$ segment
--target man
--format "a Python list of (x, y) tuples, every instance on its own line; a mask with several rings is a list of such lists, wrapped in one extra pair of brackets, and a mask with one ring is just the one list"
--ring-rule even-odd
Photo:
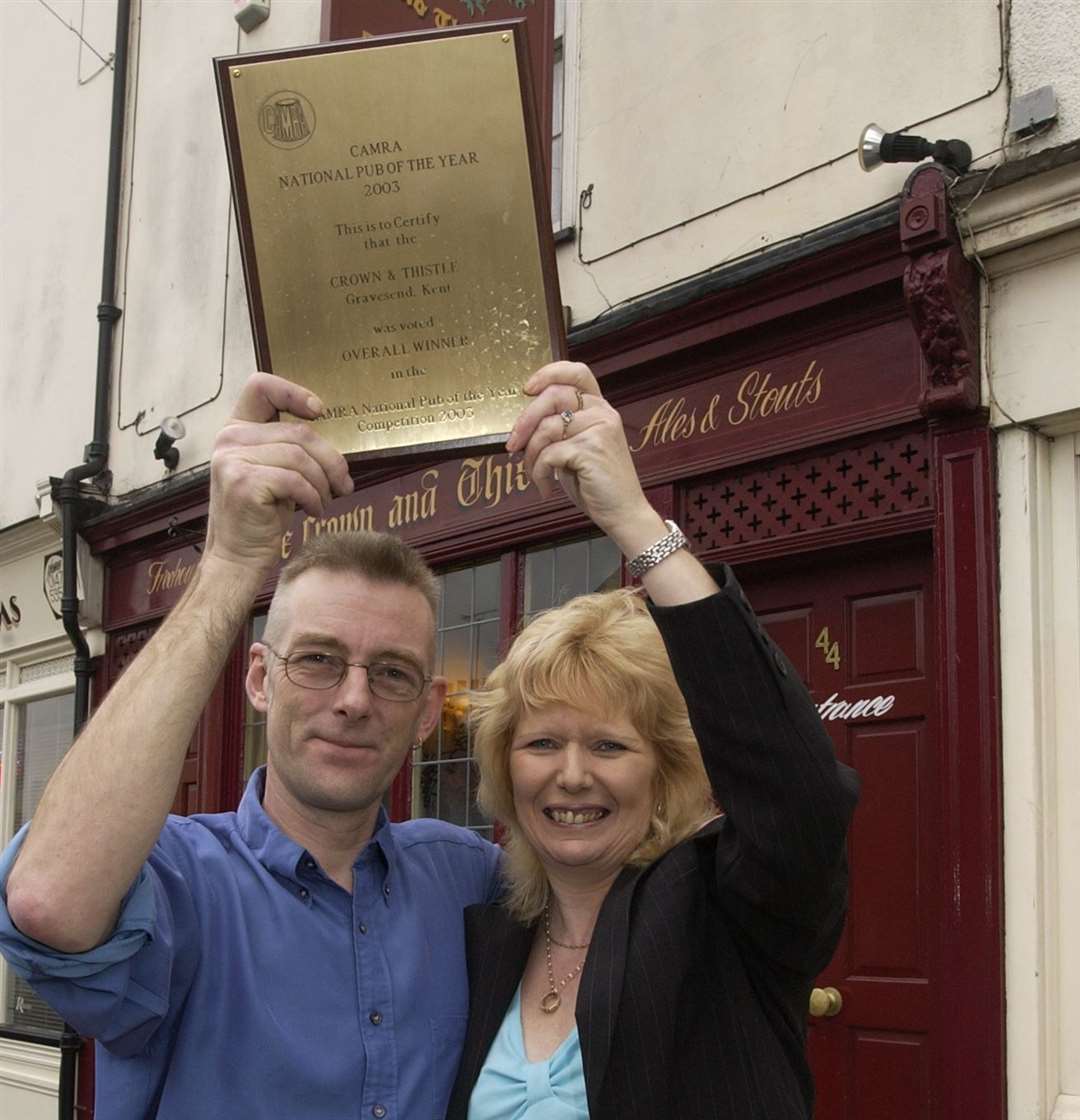
[(78, 1029), (98, 1040), (97, 1098), (100, 1120), (279, 1117), (283, 1120), (442, 1117), (455, 1072), (468, 1011), (461, 909), (496, 894), (497, 850), (468, 831), (428, 820), (390, 826), (379, 803), (408, 750), (430, 733), (440, 715), (446, 681), (433, 676), (435, 584), (423, 561), (393, 538), (370, 533), (310, 546), (281, 574), (263, 641), (252, 646), (246, 687), (252, 704), (267, 717), (268, 763), (252, 777), (238, 812), (191, 818), (168, 817), (189, 740), (231, 648), (275, 559), (294, 505), (318, 517), (333, 497), (353, 490), (345, 460), (308, 426), (278, 422), (278, 411), (314, 418), (323, 406), (303, 389), (270, 375), (256, 373), (247, 383), (212, 452), (208, 541), (186, 595), (112, 690), (54, 774), (33, 821), (0, 858), (0, 947), (17, 970)]

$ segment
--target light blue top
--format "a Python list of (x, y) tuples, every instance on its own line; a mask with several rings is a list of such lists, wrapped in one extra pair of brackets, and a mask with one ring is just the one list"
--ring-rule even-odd
[[(237, 813), (169, 818), (122, 911), (112, 938), (88, 952), (65, 955), (23, 936), (0, 906), (0, 948), (14, 969), (81, 1032), (97, 1038), (97, 1116), (111, 1120), (268, 1120), (424, 1120), (444, 1114), (465, 1034), (468, 999), (462, 909), (497, 895), (498, 849), (463, 829), (432, 820), (391, 824), (381, 812), (373, 837), (354, 864), (352, 895), (330, 880), (313, 856), (276, 828), (262, 808), (263, 771), (254, 773)], [(22, 835), (0, 858), (0, 895)]]
[(519, 985), (501, 1026), (493, 1042), (470, 1098), (467, 1120), (588, 1120), (589, 1116), (579, 1036), (576, 1024), (552, 1056), (545, 1060), (531, 1062), (526, 1059), (520, 1008), (521, 989)]

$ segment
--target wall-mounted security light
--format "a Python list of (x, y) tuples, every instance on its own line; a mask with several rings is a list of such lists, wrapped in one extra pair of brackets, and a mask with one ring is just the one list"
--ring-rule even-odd
[(970, 146), (962, 140), (940, 140), (932, 142), (922, 137), (899, 133), (889, 133), (872, 123), (865, 127), (859, 139), (858, 154), (860, 165), (864, 171), (871, 171), (885, 163), (918, 162), (928, 158), (959, 173), (967, 172), (972, 160), (972, 152)]
[(160, 425), (160, 431), (154, 446), (154, 459), (162, 460), (169, 471), (175, 470), (179, 460), (179, 450), (173, 445), (185, 436), (186, 430), (181, 420), (171, 416), (163, 419)]

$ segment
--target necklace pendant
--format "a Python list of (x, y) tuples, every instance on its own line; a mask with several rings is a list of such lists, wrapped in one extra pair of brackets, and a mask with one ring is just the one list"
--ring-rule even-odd
[(557, 990), (551, 989), (543, 998), (540, 1003), (540, 1007), (542, 1011), (548, 1014), (554, 1013), (561, 1005), (561, 998)]

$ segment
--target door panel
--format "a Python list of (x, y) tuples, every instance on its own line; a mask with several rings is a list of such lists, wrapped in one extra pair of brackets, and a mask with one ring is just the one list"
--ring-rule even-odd
[(781, 565), (757, 565), (738, 575), (761, 621), (806, 681), (841, 760), (858, 770), (863, 789), (849, 837), (851, 881), (849, 918), (834, 958), (816, 984), (836, 988), (844, 1001), (833, 1017), (811, 1018), (808, 1045), (817, 1087), (816, 1120), (941, 1120), (934, 1077), (939, 1048), (937, 1007), (939, 900), (935, 886), (941, 875), (936, 810), (939, 767), (933, 722), (932, 557), (928, 540), (818, 554)]

